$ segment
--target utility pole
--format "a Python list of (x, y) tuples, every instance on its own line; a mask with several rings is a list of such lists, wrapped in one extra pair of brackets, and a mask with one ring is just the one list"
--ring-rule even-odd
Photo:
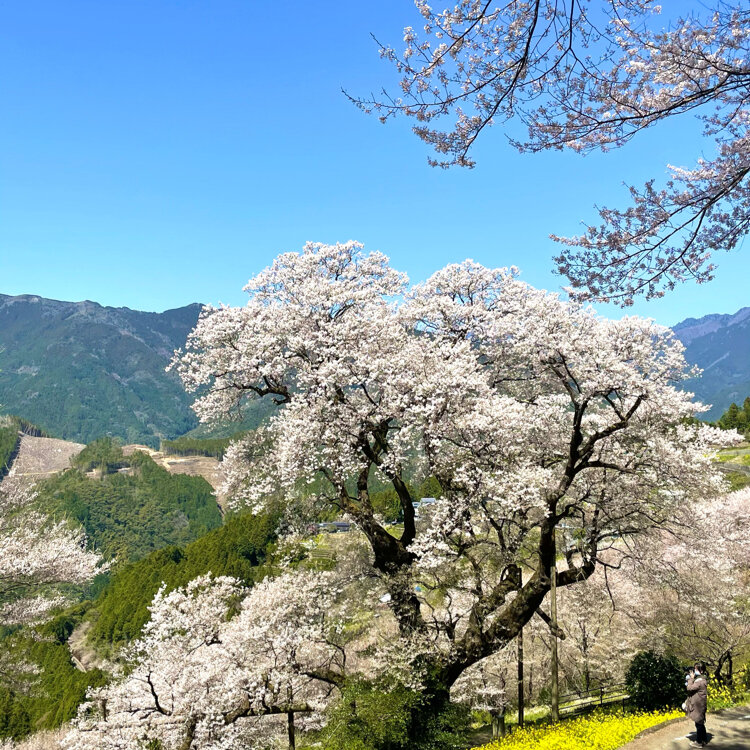
[(550, 581), (551, 585), (550, 592), (551, 599), (550, 606), (551, 630), (551, 717), (553, 722), (559, 721), (559, 695), (558, 672), (558, 653), (557, 630), (558, 626), (557, 617), (557, 604), (556, 545), (555, 530), (553, 526), (552, 536), (553, 560), (550, 572)]
[[(296, 750), (295, 725), (294, 710), (289, 710), (287, 714), (288, 748), (291, 750)], [(287, 685), (287, 693), (288, 707), (291, 709), (292, 705), (293, 694), (291, 685)]]
[(524, 725), (524, 658), (523, 627), (520, 628), (517, 638), (517, 664), (518, 718), (517, 726), (521, 729)]

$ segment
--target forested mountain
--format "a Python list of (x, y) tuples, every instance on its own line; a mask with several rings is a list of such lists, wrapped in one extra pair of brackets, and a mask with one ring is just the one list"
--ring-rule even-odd
[[(202, 308), (198, 303), (160, 313), (140, 312), (125, 308), (104, 307), (94, 302), (62, 302), (31, 295), (12, 296), (0, 295), (0, 403), (4, 413), (20, 414), (55, 436), (84, 443), (105, 435), (117, 436), (129, 443), (143, 443), (157, 448), (161, 438), (170, 439), (194, 430), (197, 437), (224, 437), (255, 426), (272, 408), (271, 403), (257, 402), (243, 422), (223, 427), (199, 426), (190, 406), (193, 397), (185, 392), (175, 375), (164, 371), (175, 349), (182, 347)], [(705, 370), (703, 376), (686, 384), (701, 400), (714, 406), (705, 418), (717, 419), (733, 401), (740, 403), (750, 392), (750, 306), (732, 315), (710, 315), (697, 319), (689, 318), (673, 327), (677, 335), (687, 348), (687, 360)]]
[(712, 410), (702, 417), (709, 420), (715, 420), (734, 402), (741, 404), (750, 393), (750, 307), (746, 307), (731, 315), (712, 314), (698, 319), (688, 318), (672, 328), (686, 347), (686, 357), (689, 362), (698, 366), (703, 370), (702, 376), (686, 383), (685, 387), (695, 392), (698, 399), (712, 405)]
[(22, 415), (56, 436), (85, 443), (103, 435), (119, 436), (126, 441), (158, 446), (159, 438), (180, 436), (198, 424), (189, 407), (192, 397), (185, 393), (175, 375), (164, 372), (175, 348), (184, 346), (187, 335), (196, 323), (201, 306), (194, 304), (161, 313), (140, 312), (124, 308), (103, 307), (93, 302), (62, 302), (31, 295), (13, 296), (0, 295), (0, 402), (4, 412)]

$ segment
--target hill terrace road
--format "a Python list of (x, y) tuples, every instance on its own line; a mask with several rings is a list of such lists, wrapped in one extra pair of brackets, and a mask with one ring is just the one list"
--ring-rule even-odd
[[(750, 706), (739, 706), (708, 715), (706, 722), (709, 740), (707, 747), (711, 750), (750, 750)], [(693, 723), (686, 719), (679, 719), (653, 731), (648, 730), (641, 736), (624, 746), (619, 750), (686, 750), (691, 747), (691, 741), (694, 737), (695, 728)]]

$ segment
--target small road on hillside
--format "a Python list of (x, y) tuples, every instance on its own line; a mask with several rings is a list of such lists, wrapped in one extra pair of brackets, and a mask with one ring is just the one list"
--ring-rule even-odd
[[(709, 739), (708, 749), (713, 750), (750, 750), (750, 706), (741, 706), (708, 715), (706, 723)], [(681, 719), (653, 731), (649, 730), (642, 736), (624, 746), (619, 750), (687, 750), (691, 745), (695, 728), (693, 723), (686, 719)]]

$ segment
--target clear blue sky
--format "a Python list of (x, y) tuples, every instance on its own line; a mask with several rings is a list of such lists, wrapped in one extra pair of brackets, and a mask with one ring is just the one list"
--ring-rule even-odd
[[(519, 265), (527, 282), (555, 290), (563, 281), (552, 273), (550, 232), (575, 234), (584, 220), (596, 221), (593, 204), (616, 205), (627, 198), (622, 183), (663, 177), (666, 162), (690, 166), (702, 149), (698, 126), (690, 119), (651, 131), (620, 151), (583, 158), (572, 154), (519, 155), (508, 146), (499, 127), (487, 133), (476, 155), (480, 166), (473, 170), (437, 170), (426, 166), (427, 148), (412, 135), (407, 121), (384, 126), (347, 103), (340, 88), (364, 95), (395, 78), (368, 35), (399, 43), (402, 27), (416, 19), (410, 0), (263, 3), (246, 0), (7, 0), (0, 4), (0, 293), (32, 293), (64, 300), (88, 299), (111, 305), (158, 311), (197, 301), (242, 304), (244, 282), (281, 251), (300, 249), (305, 240), (331, 241), (357, 239), (389, 255), (396, 267), (421, 280), (442, 265), (469, 257), (488, 265)], [(635, 311), (668, 324), (712, 312), (731, 312), (750, 304), (750, 248), (720, 257), (717, 279), (709, 285), (683, 287), (660, 302), (636, 304)]]

